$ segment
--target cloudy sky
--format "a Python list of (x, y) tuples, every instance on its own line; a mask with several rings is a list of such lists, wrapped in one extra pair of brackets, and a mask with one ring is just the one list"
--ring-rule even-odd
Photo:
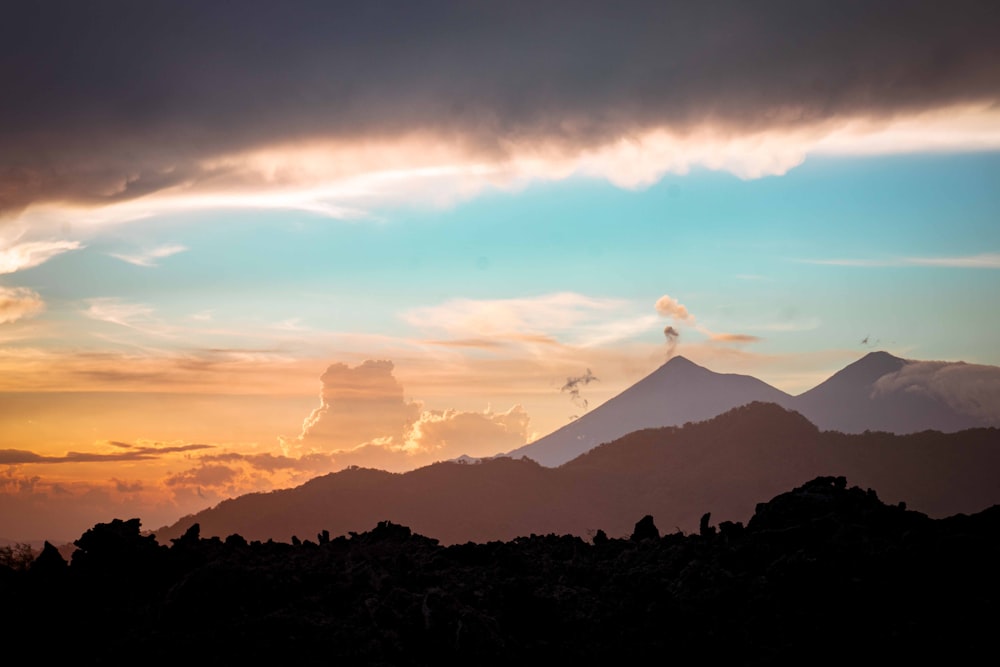
[(660, 366), (672, 350), (717, 371), (749, 373), (796, 394), (875, 348), (916, 359), (1000, 363), (1000, 16), (995, 2), (743, 2), (348, 3), (20, 2), (6, 4), (0, 39), (0, 537), (71, 539), (95, 522), (129, 514), (152, 528), (235, 494), (284, 486), (355, 463), (400, 470), (455, 456), (504, 452), (568, 422)]

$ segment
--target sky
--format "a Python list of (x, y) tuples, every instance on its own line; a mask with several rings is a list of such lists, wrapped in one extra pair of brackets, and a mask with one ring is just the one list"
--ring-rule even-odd
[(801, 393), (873, 349), (908, 358), (1000, 366), (1000, 15), (992, 2), (719, 2), (392, 3), (292, 3), (98, 2), (11, 2), (0, 28), (0, 418), (0, 538), (71, 540), (98, 521), (139, 516), (150, 529), (239, 494), (287, 487), (352, 464), (401, 471), (462, 455), (483, 456), (508, 451), (568, 423), (680, 354), (715, 371), (751, 374), (788, 392)]

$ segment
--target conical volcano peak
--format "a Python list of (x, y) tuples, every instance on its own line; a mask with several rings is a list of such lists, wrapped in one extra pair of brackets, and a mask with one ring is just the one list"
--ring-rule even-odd
[[(916, 371), (927, 367), (927, 362), (902, 359), (883, 351), (870, 353), (844, 368), (816, 387), (795, 398), (795, 407), (823, 430), (834, 430), (847, 433), (858, 433), (866, 430), (899, 433), (910, 433), (928, 430), (950, 432), (984, 425), (983, 420), (975, 415), (963, 413), (928, 388), (935, 379), (927, 374), (909, 373), (910, 381), (892, 391), (880, 389), (885, 384), (915, 364)], [(890, 381), (887, 386), (896, 386)]]
[(875, 351), (867, 354), (857, 361), (849, 365), (831, 377), (827, 382), (836, 381), (864, 382), (870, 383), (885, 375), (899, 370), (908, 363), (906, 360), (896, 357), (885, 351)]
[(700, 365), (681, 355), (677, 355), (672, 357), (658, 368), (652, 375), (656, 375), (659, 373), (668, 371), (671, 373), (701, 371), (708, 373), (713, 373), (710, 370)]
[[(858, 433), (868, 430), (908, 433), (931, 429), (949, 432), (984, 425), (981, 417), (958, 413), (952, 407), (925, 391), (876, 391), (878, 379), (905, 369), (918, 370), (923, 362), (899, 358), (885, 351), (871, 351), (808, 391), (794, 397), (751, 376), (710, 370), (681, 355), (672, 357), (651, 373), (606, 402), (552, 433), (507, 454), (514, 457), (527, 456), (545, 466), (558, 466), (602, 443), (611, 441), (633, 431), (707, 420), (734, 408), (756, 402), (775, 404), (780, 407), (759, 407), (748, 413), (752, 422), (789, 421), (778, 409), (795, 410), (797, 420), (810, 422), (822, 430)], [(917, 381), (913, 377), (907, 377), (908, 387)]]
[(857, 362), (855, 363), (864, 364), (884, 364), (905, 362), (906, 360), (895, 356), (885, 351), (880, 350), (868, 353)]
[(734, 407), (756, 401), (770, 402), (786, 405), (792, 397), (750, 376), (717, 373), (701, 366), (682, 356), (676, 356), (621, 393), (562, 428), (536, 441), (507, 453), (514, 457), (527, 456), (546, 466), (558, 466), (601, 443), (611, 441), (634, 430), (680, 425), (690, 421), (699, 421), (711, 418)]

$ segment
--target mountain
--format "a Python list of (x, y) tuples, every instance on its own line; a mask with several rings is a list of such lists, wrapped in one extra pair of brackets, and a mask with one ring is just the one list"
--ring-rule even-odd
[(917, 391), (921, 386), (911, 384), (905, 390), (881, 391), (878, 384), (881, 379), (901, 372), (914, 364), (927, 363), (901, 359), (884, 352), (873, 352), (838, 372), (816, 387), (794, 398), (792, 406), (820, 428), (848, 433), (859, 433), (867, 430), (900, 433), (912, 433), (930, 429), (945, 432), (951, 432), (985, 425), (981, 418), (960, 412), (946, 402), (925, 391)]
[(735, 407), (757, 401), (789, 406), (792, 402), (791, 396), (755, 378), (746, 375), (716, 373), (694, 363), (682, 356), (677, 356), (637, 383), (594, 410), (539, 440), (509, 452), (507, 456), (515, 458), (526, 456), (546, 466), (558, 466), (603, 443), (640, 429), (679, 425), (711, 418)]
[[(735, 407), (755, 401), (771, 402), (797, 411), (821, 429), (852, 433), (883, 431), (902, 434), (931, 430), (946, 432), (989, 426), (1000, 426), (1000, 368), (957, 363), (908, 361), (883, 352), (871, 352), (800, 396), (791, 396), (751, 376), (715, 373), (680, 356), (673, 358), (644, 379), (577, 420), (540, 439), (507, 453), (512, 457), (527, 456), (546, 466), (558, 466), (598, 445), (639, 429), (676, 425), (708, 419)], [(967, 405), (958, 407), (947, 398), (961, 395)]]
[(224, 537), (236, 533), (252, 540), (310, 538), (327, 529), (334, 535), (363, 531), (383, 519), (399, 523), (446, 543), (483, 542), (533, 534), (587, 534), (601, 528), (613, 536), (629, 534), (637, 516), (652, 514), (660, 527), (695, 531), (702, 513), (710, 511), (715, 521), (744, 521), (753, 513), (756, 502), (810, 478), (822, 475), (845, 476), (863, 486), (878, 488), (886, 502), (908, 501), (913, 509), (935, 516), (974, 512), (1000, 501), (1000, 484), (995, 473), (1000, 467), (1000, 430), (976, 429), (950, 435), (932, 431), (904, 436), (878, 432), (855, 435), (820, 431), (801, 415), (773, 404), (751, 403), (704, 422), (639, 431), (600, 446), (557, 468), (546, 468), (529, 459), (498, 458), (475, 464), (439, 463), (402, 474), (355, 468), (319, 477), (297, 488), (235, 498), (156, 532), (160, 542), (181, 536), (193, 523), (200, 523), (202, 535)]

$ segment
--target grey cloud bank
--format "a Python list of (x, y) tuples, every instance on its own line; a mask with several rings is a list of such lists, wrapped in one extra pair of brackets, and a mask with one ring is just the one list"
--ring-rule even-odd
[(1000, 98), (1000, 7), (994, 2), (834, 2), (700, 3), (652, 2), (356, 3), (75, 2), (8, 2), (0, 28), (0, 82), (6, 102), (0, 109), (0, 216), (10, 216), (39, 201), (69, 201), (94, 204), (126, 200), (181, 184), (226, 179), (232, 167), (211, 158), (270, 145), (314, 140), (359, 141), (423, 134), (448, 140), (483, 158), (502, 158), (513, 144), (542, 142), (555, 146), (590, 147), (659, 126), (682, 132), (708, 123), (723, 133), (804, 126), (850, 117), (884, 118), (965, 103), (995, 104)]

